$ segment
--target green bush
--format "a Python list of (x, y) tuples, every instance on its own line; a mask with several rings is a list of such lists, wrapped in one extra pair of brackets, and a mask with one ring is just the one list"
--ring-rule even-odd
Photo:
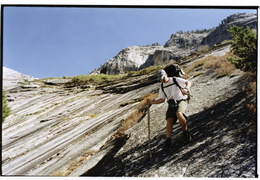
[(81, 82), (81, 78), (77, 76), (76, 76), (72, 78), (72, 82), (75, 83)]
[(238, 68), (244, 71), (255, 72), (256, 72), (257, 64), (257, 42), (256, 31), (251, 29), (247, 25), (247, 27), (243, 29), (242, 27), (234, 26), (232, 26), (228, 31), (231, 35), (232, 39), (232, 43), (231, 48), (233, 53), (239, 57), (230, 59), (231, 63), (232, 63)]
[(8, 103), (6, 99), (6, 94), (3, 90), (2, 92), (2, 124), (4, 122), (5, 118), (9, 116), (11, 112), (11, 109), (8, 105)]

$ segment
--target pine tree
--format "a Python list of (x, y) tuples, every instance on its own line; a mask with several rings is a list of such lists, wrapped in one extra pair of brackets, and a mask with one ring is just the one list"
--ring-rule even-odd
[(244, 28), (236, 26), (233, 26), (227, 31), (231, 34), (232, 38), (232, 43), (231, 47), (234, 54), (238, 56), (238, 58), (236, 59), (231, 59), (230, 61), (238, 68), (244, 71), (256, 72), (257, 64), (257, 45), (256, 32), (248, 27)]

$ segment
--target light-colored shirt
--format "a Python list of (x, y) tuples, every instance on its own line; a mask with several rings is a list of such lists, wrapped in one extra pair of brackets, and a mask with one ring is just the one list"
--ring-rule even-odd
[[(163, 83), (164, 91), (166, 93), (167, 97), (165, 95), (162, 90), (161, 85), (160, 87), (158, 97), (159, 99), (163, 99), (168, 98), (168, 100), (171, 99), (173, 99), (177, 101), (184, 99), (187, 99), (188, 97), (187, 95), (183, 95), (179, 88), (176, 84), (172, 85), (174, 82), (172, 77), (170, 77), (170, 79), (167, 83)], [(183, 88), (186, 86), (185, 84), (187, 80), (178, 77), (174, 77), (179, 85)], [(171, 85), (172, 86), (167, 86), (170, 85)]]

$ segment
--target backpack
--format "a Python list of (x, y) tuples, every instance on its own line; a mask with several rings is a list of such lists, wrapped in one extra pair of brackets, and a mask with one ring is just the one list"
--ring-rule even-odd
[(183, 70), (180, 68), (178, 64), (172, 64), (164, 68), (165, 72), (167, 73), (168, 77), (181, 77), (185, 74)]

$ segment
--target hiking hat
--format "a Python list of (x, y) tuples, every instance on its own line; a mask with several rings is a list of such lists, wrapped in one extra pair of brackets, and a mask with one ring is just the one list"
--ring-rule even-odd
[(166, 74), (165, 70), (162, 69), (158, 71), (157, 74), (158, 80), (162, 80), (166, 75), (167, 77), (167, 72)]

